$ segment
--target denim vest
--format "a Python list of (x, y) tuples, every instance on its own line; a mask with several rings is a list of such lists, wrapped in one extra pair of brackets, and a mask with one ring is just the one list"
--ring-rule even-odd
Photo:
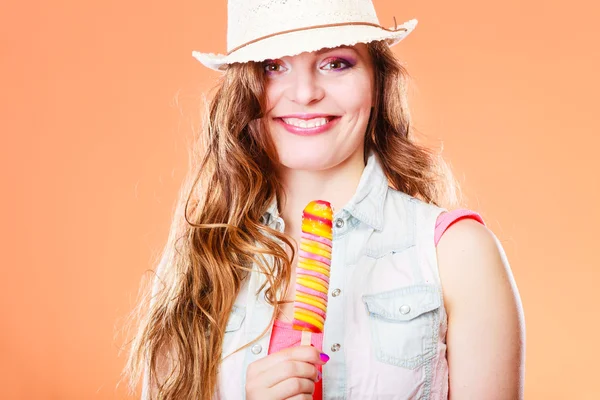
[[(446, 343), (447, 317), (443, 302), (434, 241), (434, 231), (437, 218), (444, 209), (423, 202), (390, 187), (376, 155), (371, 152), (355, 193), (347, 205), (335, 212), (333, 228), (333, 248), (327, 317), (324, 330), (323, 349), (331, 358), (323, 369), (323, 399), (446, 399), (448, 390), (448, 369), (446, 357)], [(247, 365), (267, 355), (272, 328), (270, 324), (273, 308), (265, 301), (264, 292), (255, 293), (265, 280), (265, 276), (255, 270), (244, 282), (227, 324), (223, 347), (223, 356), (216, 399), (244, 399)], [(264, 215), (264, 222), (274, 229), (284, 232), (284, 222), (277, 212), (275, 201)], [(235, 351), (259, 336), (265, 329), (266, 333), (258, 342), (240, 351)]]

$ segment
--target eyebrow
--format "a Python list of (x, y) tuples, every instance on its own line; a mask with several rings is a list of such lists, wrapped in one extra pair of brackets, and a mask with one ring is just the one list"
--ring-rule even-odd
[(342, 48), (343, 49), (350, 49), (356, 52), (356, 50), (351, 46), (345, 45), (341, 45), (334, 48), (323, 48), (315, 52), (315, 54), (320, 55), (327, 52), (334, 51), (334, 50)]

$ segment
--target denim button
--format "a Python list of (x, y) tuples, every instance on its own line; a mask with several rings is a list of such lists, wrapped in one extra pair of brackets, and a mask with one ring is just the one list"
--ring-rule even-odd
[(411, 309), (409, 305), (402, 305), (399, 310), (401, 314), (407, 314), (409, 313)]
[(344, 220), (340, 218), (338, 218), (335, 223), (335, 226), (338, 228), (342, 228), (344, 225)]
[(251, 351), (253, 354), (258, 355), (262, 350), (262, 346), (259, 344), (255, 344), (257, 345), (252, 346)]

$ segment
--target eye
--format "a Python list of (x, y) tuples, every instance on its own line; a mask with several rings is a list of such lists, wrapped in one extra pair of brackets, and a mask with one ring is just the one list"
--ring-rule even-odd
[(343, 59), (339, 58), (335, 58), (327, 61), (327, 62), (323, 68), (323, 69), (328, 70), (343, 70), (348, 68), (352, 66), (349, 62)]
[(268, 74), (274, 73), (282, 71), (283, 65), (282, 65), (276, 61), (272, 60), (268, 60), (264, 62), (263, 63), (263, 67), (265, 72)]

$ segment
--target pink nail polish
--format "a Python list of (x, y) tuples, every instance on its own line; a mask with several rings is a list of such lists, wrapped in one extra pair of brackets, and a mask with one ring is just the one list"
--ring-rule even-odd
[(328, 362), (330, 358), (327, 354), (324, 353), (320, 353), (320, 357), (322, 361), (326, 363), (327, 362)]

